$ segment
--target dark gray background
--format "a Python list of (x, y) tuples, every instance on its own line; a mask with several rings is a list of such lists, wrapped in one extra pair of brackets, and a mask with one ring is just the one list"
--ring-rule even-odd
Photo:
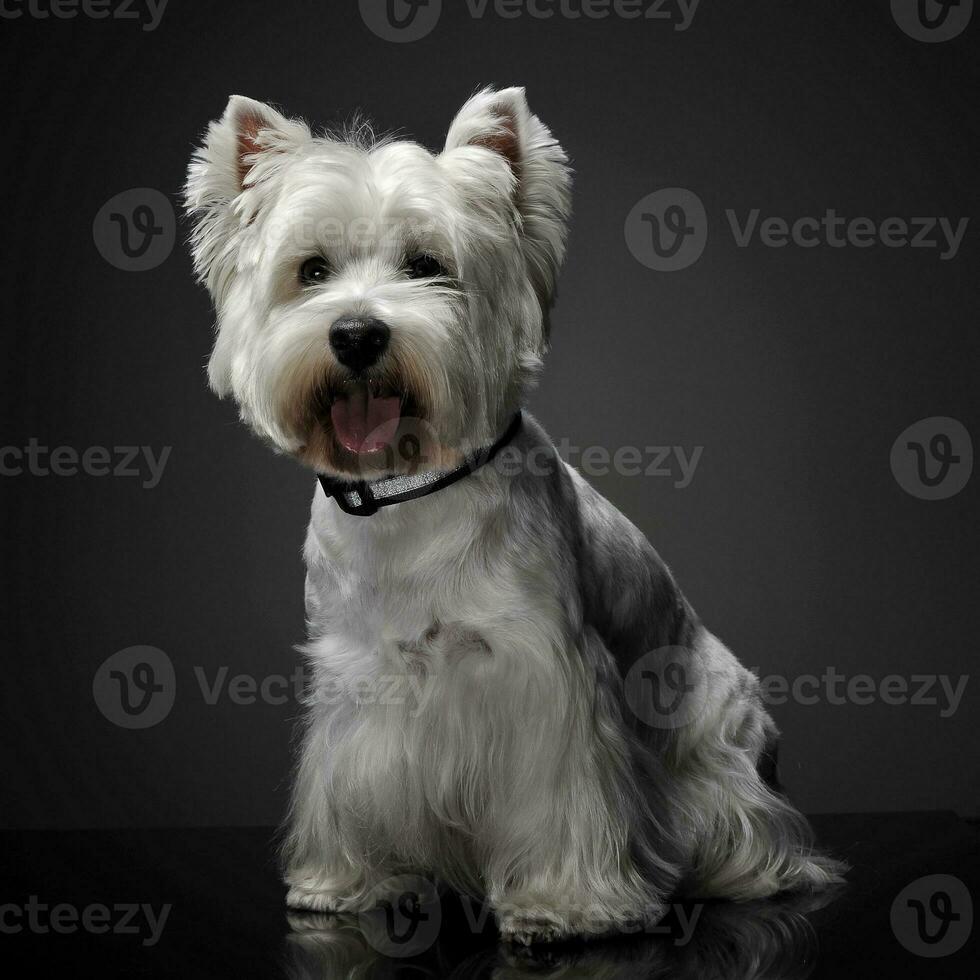
[[(707, 623), (750, 665), (791, 678), (833, 666), (848, 675), (970, 674), (980, 627), (976, 569), (977, 475), (957, 497), (932, 503), (909, 496), (892, 477), (888, 456), (898, 433), (923, 416), (953, 416), (977, 436), (977, 234), (971, 223), (956, 260), (940, 262), (935, 250), (736, 247), (722, 217), (726, 208), (776, 215), (975, 216), (977, 208), (977, 22), (947, 44), (919, 44), (897, 29), (886, 1), (807, 4), (702, 2), (687, 32), (660, 21), (470, 18), (463, 3), (448, 2), (436, 30), (413, 44), (386, 43), (364, 27), (355, 0), (260, 3), (171, 0), (158, 30), (145, 33), (135, 21), (3, 20), (3, 155), (2, 446), (173, 446), (161, 484), (150, 491), (126, 478), (3, 476), (3, 824), (20, 827), (266, 824), (279, 819), (286, 794), (294, 706), (205, 704), (193, 668), (263, 676), (292, 672), (303, 633), (301, 544), (314, 483), (295, 463), (271, 455), (207, 391), (203, 372), (213, 319), (205, 292), (193, 283), (182, 227), (172, 257), (151, 272), (123, 272), (103, 260), (93, 242), (92, 219), (109, 198), (132, 187), (158, 188), (176, 201), (192, 144), (234, 91), (277, 103), (320, 124), (362, 108), (384, 129), (396, 127), (437, 148), (457, 107), (481, 83), (526, 85), (532, 106), (566, 146), (577, 172), (572, 242), (554, 319), (554, 348), (532, 409), (554, 436), (581, 446), (704, 446), (692, 485), (678, 490), (669, 478), (609, 476), (592, 481), (649, 534)], [(978, 813), (976, 691), (971, 683), (956, 715), (941, 719), (938, 706), (790, 704), (772, 709), (783, 732), (784, 779), (808, 812), (945, 808)], [(640, 197), (667, 185), (690, 188), (705, 202), (711, 232), (703, 257), (683, 272), (655, 273), (626, 250), (623, 220)], [(112, 653), (139, 643), (163, 649), (176, 666), (176, 703), (166, 720), (144, 731), (124, 731), (102, 716), (91, 695), (94, 672)]]

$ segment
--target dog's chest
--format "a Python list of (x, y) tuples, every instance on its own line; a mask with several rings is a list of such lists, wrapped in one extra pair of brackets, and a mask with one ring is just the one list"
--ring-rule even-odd
[(373, 582), (351, 581), (342, 588), (320, 599), (320, 615), (328, 628), (336, 665), (355, 666), (363, 672), (405, 672), (417, 675), (437, 676), (469, 659), (484, 660), (494, 655), (490, 640), (491, 631), (481, 617), (478, 605), (442, 601), (436, 589), (427, 590), (420, 584), (387, 584), (383, 589)]
[(306, 589), (306, 607), (313, 637), (310, 648), (322, 669), (332, 676), (356, 678), (402, 675), (424, 677), (433, 683), (466, 660), (485, 661), (493, 656), (491, 614), (499, 617), (500, 603), (495, 603), (488, 582), (463, 585), (445, 570), (425, 565), (400, 573), (386, 565), (370, 565), (363, 568), (316, 563), (309, 568)]
[(495, 795), (507, 796), (510, 774), (525, 771), (545, 738), (561, 736), (565, 687), (576, 673), (566, 668), (576, 637), (568, 615), (569, 595), (553, 550), (504, 547), (487, 531), (454, 534), (451, 521), (442, 532), (376, 543), (367, 533), (352, 539), (327, 526), (308, 540), (307, 608), (313, 637), (307, 647), (315, 665), (313, 701), (330, 726), (328, 771), (367, 831), (408, 848), (405, 857), (425, 864), (454, 847), (455, 834), (467, 827), (470, 838), (481, 839), (486, 815), (495, 810)]
[(515, 676), (554, 670), (554, 653), (569, 648), (574, 640), (567, 613), (570, 590), (561, 581), (555, 556), (533, 549), (512, 547), (507, 535), (447, 518), (425, 533), (399, 526), (398, 533), (386, 534), (372, 525), (333, 523), (315, 511), (307, 546), (307, 611), (313, 639), (309, 647), (325, 677), (349, 690), (356, 681), (370, 687), (369, 678), (398, 677), (403, 688), (410, 683), (424, 683), (427, 704), (472, 698), (477, 690), (491, 698)]
[(493, 651), (489, 643), (478, 630), (463, 623), (449, 623), (433, 622), (418, 639), (404, 639), (395, 641), (398, 654), (409, 667), (424, 670), (435, 661), (450, 664), (454, 661), (469, 656), (484, 657), (492, 655)]

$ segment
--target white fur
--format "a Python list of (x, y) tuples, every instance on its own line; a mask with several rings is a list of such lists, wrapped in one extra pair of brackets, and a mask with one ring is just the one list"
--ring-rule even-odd
[[(805, 821), (760, 779), (755, 765), (774, 730), (747, 671), (699, 623), (657, 555), (637, 530), (558, 459), (547, 437), (528, 416), (514, 446), (520, 461), (545, 458), (552, 465), (508, 473), (493, 464), (439, 493), (362, 518), (346, 515), (318, 490), (305, 547), (309, 655), (314, 671), (286, 845), (290, 905), (320, 911), (351, 911), (375, 901), (387, 878), (407, 869), (436, 875), (491, 902), (504, 936), (524, 942), (593, 934), (658, 919), (676, 888), (741, 899), (830, 882), (840, 868), (809, 850)], [(323, 472), (344, 476), (344, 465), (312, 404), (342, 374), (326, 343), (330, 323), (349, 314), (380, 318), (391, 328), (391, 345), (379, 369), (418, 397), (437, 461), (493, 441), (522, 403), (547, 344), (547, 315), (565, 245), (571, 179), (565, 154), (527, 106), (522, 89), (483, 90), (461, 108), (441, 153), (359, 132), (321, 137), (266, 106), (235, 96), (191, 164), (187, 193), (196, 269), (214, 297), (219, 327), (208, 373), (215, 392), (235, 397), (244, 420), (274, 447)], [(646, 729), (627, 709), (623, 678), (645, 650), (676, 644), (704, 696), (704, 711), (676, 732)], [(407, 278), (406, 257), (420, 250), (440, 258), (447, 275), (427, 282)], [(313, 254), (329, 260), (330, 281), (303, 289), (296, 271)]]
[[(457, 447), (474, 447), (493, 440), (532, 381), (545, 345), (542, 308), (547, 306), (564, 249), (570, 180), (563, 153), (540, 122), (528, 112), (520, 89), (480, 93), (459, 114), (443, 152), (435, 156), (414, 143), (368, 139), (356, 144), (328, 136), (313, 139), (307, 127), (253, 101), (233, 96), (222, 120), (212, 124), (190, 167), (185, 200), (196, 221), (192, 242), (196, 271), (214, 297), (218, 320), (217, 338), (209, 366), (210, 385), (220, 395), (233, 395), (247, 424), (282, 452), (299, 453), (308, 439), (295, 411), (331, 366), (324, 328), (344, 313), (377, 316), (393, 327), (393, 353), (413, 366), (443, 441)], [(422, 285), (404, 278), (402, 263), (406, 250), (419, 248), (436, 253), (453, 273), (459, 288)], [(512, 120), (522, 135), (519, 184), (512, 164), (500, 154), (466, 140), (491, 139), (503, 120)], [(296, 269), (306, 257), (325, 254), (338, 268), (328, 288), (305, 292), (296, 285)], [(243, 183), (237, 177), (240, 161), (237, 131), (245, 112), (263, 120), (254, 140), (263, 149), (245, 158), (253, 163)]]

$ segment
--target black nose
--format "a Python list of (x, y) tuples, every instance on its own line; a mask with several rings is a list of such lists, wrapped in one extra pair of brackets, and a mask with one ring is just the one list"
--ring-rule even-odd
[(352, 371), (360, 372), (376, 363), (387, 347), (390, 335), (390, 329), (385, 323), (375, 318), (345, 317), (334, 322), (330, 329), (329, 336), (330, 345), (339, 362)]

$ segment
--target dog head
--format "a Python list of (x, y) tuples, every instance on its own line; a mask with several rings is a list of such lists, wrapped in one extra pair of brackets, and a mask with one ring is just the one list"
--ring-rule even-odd
[(258, 102), (234, 95), (222, 119), (212, 123), (189, 168), (185, 203), (194, 223), (192, 246), (196, 271), (211, 293), (217, 313), (217, 334), (208, 369), (212, 389), (236, 399), (243, 418), (263, 439), (318, 471), (343, 476), (409, 471), (425, 461), (427, 467), (451, 467), (466, 452), (493, 441), (519, 406), (538, 369), (547, 341), (548, 312), (565, 246), (570, 189), (566, 154), (528, 108), (522, 89), (483, 90), (468, 101), (452, 123), (443, 152), (433, 154), (413, 142), (374, 138), (365, 127), (340, 135), (313, 136), (306, 125)]

